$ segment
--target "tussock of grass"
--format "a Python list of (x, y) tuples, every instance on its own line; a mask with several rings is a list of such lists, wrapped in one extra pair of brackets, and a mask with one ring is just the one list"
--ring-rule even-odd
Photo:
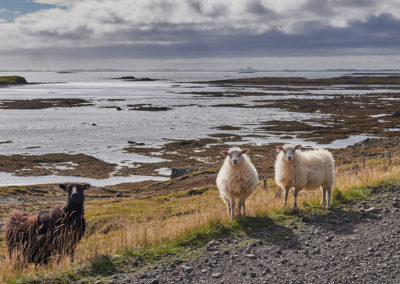
[[(37, 273), (55, 278), (55, 271), (78, 271), (82, 277), (92, 277), (96, 273), (102, 274), (104, 263), (116, 270), (125, 265), (127, 259), (134, 259), (140, 254), (145, 264), (164, 258), (190, 257), (196, 254), (196, 249), (210, 240), (229, 235), (235, 236), (253, 231), (263, 227), (287, 224), (291, 220), (298, 220), (298, 214), (282, 208), (282, 198), (276, 198), (275, 193), (278, 189), (271, 178), (268, 181), (269, 191), (263, 189), (262, 182), (246, 204), (248, 217), (229, 222), (225, 206), (221, 200), (215, 187), (192, 189), (185, 192), (155, 195), (145, 199), (127, 198), (96, 200), (86, 203), (86, 216), (88, 223), (88, 233), (78, 246), (75, 259), (79, 263), (84, 263), (78, 268), (70, 265), (68, 259), (63, 260), (59, 265), (53, 264), (46, 268), (40, 266), (37, 271), (32, 265), (27, 268), (23, 267), (18, 267), (8, 261), (3, 242), (0, 243), (0, 258), (3, 263), (0, 267), (0, 282), (25, 276), (32, 277)], [(385, 159), (379, 163), (375, 163), (357, 171), (353, 172), (347, 168), (340, 166), (336, 168), (336, 179), (333, 197), (333, 205), (337, 206), (355, 199), (367, 198), (371, 193), (366, 189), (366, 185), (377, 185), (387, 182), (400, 182), (400, 171), (399, 160), (392, 160), (392, 167), (388, 167)], [(324, 208), (319, 204), (321, 197), (321, 191), (308, 192), (304, 191), (300, 193), (298, 202), (301, 206), (300, 211), (303, 215), (315, 212), (325, 212)], [(281, 231), (275, 237), (279, 239), (291, 233), (291, 231)], [(117, 254), (126, 261), (116, 261), (109, 257)], [(293, 202), (292, 194), (289, 195), (288, 205)], [(190, 252), (186, 251), (190, 247)]]

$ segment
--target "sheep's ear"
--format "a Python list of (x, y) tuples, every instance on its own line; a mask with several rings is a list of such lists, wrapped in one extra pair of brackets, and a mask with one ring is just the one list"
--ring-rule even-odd
[(89, 184), (84, 184), (83, 189), (84, 190), (85, 190), (89, 189), (91, 185)]
[(301, 148), (301, 147), (300, 143), (299, 145), (296, 145), (294, 149), (297, 150)]
[(278, 146), (277, 149), (279, 151), (283, 151), (285, 149), (281, 146)]
[(59, 184), (59, 187), (65, 191), (67, 191), (67, 185), (65, 184)]
[(220, 152), (223, 156), (227, 156), (229, 153), (229, 152), (225, 150)]
[(247, 148), (243, 149), (241, 153), (244, 154), (248, 153), (250, 151), (248, 150), (250, 149)]

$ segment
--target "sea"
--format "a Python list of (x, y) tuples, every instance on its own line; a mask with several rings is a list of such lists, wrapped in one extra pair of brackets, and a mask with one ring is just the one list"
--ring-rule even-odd
[[(226, 87), (216, 86), (205, 81), (253, 77), (289, 77), (324, 78), (345, 75), (349, 73), (345, 71), (326, 72), (322, 71), (292, 71), (244, 73), (232, 72), (149, 72), (115, 71), (111, 72), (89, 71), (62, 72), (48, 71), (1, 71), (0, 76), (17, 75), (25, 77), (27, 81), (38, 84), (20, 85), (0, 88), (0, 101), (9, 100), (49, 99), (62, 98), (77, 98), (89, 101), (91, 105), (79, 107), (60, 107), (41, 109), (0, 109), (0, 155), (22, 154), (27, 155), (37, 155), (53, 153), (65, 153), (72, 154), (83, 153), (120, 166), (125, 166), (130, 163), (151, 163), (163, 161), (158, 157), (127, 153), (124, 149), (132, 143), (143, 143), (147, 147), (159, 147), (173, 139), (197, 139), (206, 137), (210, 134), (225, 132), (214, 128), (223, 125), (237, 126), (241, 127), (234, 133), (244, 137), (243, 142), (260, 145), (276, 142), (301, 143), (308, 146), (341, 148), (363, 140), (368, 136), (361, 135), (335, 141), (328, 145), (318, 145), (314, 142), (297, 139), (281, 139), (279, 135), (263, 134), (257, 130), (260, 124), (273, 120), (302, 120), (312, 118), (322, 118), (327, 114), (313, 113), (289, 112), (276, 108), (250, 108), (218, 107), (218, 105), (237, 104), (254, 105), (256, 97), (240, 96), (229, 96), (230, 93), (253, 91), (271, 93), (270, 100), (276, 94), (276, 101), (291, 97), (318, 98), (337, 93), (351, 95), (372, 92), (390, 92), (396, 90), (350, 90), (344, 86), (316, 87), (311, 86), (290, 90), (273, 90), (256, 88), (252, 86)], [(0, 186), (63, 182), (88, 182), (98, 186), (147, 180), (166, 180), (165, 176), (147, 176), (111, 177), (102, 180), (88, 179), (80, 177), (50, 176), (20, 177), (9, 173), (0, 172)], [(139, 105), (171, 108), (167, 111), (132, 111), (128, 105)], [(157, 79), (154, 81), (127, 81), (116, 79), (123, 76)], [(228, 96), (214, 97), (203, 97), (199, 92), (222, 92)]]

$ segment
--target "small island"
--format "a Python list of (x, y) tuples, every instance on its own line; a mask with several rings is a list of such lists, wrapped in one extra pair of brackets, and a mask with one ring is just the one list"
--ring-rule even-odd
[(122, 76), (124, 77), (112, 78), (111, 79), (119, 80), (130, 81), (156, 81), (156, 79), (148, 78), (147, 77), (143, 78), (137, 78), (133, 76)]
[(23, 84), (27, 84), (27, 82), (25, 78), (20, 76), (0, 76), (0, 86), (3, 85), (14, 85)]

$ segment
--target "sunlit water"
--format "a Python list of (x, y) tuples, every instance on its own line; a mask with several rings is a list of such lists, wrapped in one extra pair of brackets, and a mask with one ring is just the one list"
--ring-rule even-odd
[[(68, 74), (62, 74), (54, 72), (17, 72), (31, 82), (45, 82), (46, 84), (29, 85), (0, 88), (0, 100), (18, 99), (80, 98), (92, 102), (92, 106), (68, 108), (54, 108), (35, 110), (0, 110), (0, 142), (12, 141), (0, 144), (0, 154), (12, 154), (83, 153), (120, 166), (130, 166), (133, 162), (150, 163), (164, 161), (160, 158), (126, 153), (123, 149), (129, 145), (128, 141), (133, 141), (151, 146), (159, 146), (171, 139), (195, 139), (205, 137), (209, 134), (225, 132), (243, 135), (260, 134), (257, 130), (261, 123), (273, 120), (297, 121), (321, 118), (325, 115), (316, 113), (311, 114), (283, 111), (277, 108), (257, 108), (211, 107), (220, 104), (243, 104), (248, 106), (260, 104), (254, 101), (267, 98), (262, 96), (242, 97), (203, 97), (190, 92), (221, 91), (227, 94), (242, 91), (253, 91), (288, 95), (267, 97), (280, 100), (290, 97), (305, 98), (319, 98), (331, 94), (371, 94), (379, 91), (373, 90), (344, 90), (338, 87), (327, 89), (303, 86), (300, 90), (287, 91), (263, 90), (252, 87), (224, 88), (195, 83), (199, 81), (245, 77), (280, 76), (302, 76), (311, 78), (339, 76), (344, 73), (314, 72), (303, 73), (287, 72), (271, 72), (247, 74), (228, 72), (157, 72), (151, 73), (139, 72), (84, 72)], [(0, 185), (52, 182), (65, 182), (70, 177), (18, 177), (3, 173), (0, 177)], [(299, 142), (305, 145), (321, 147), (312, 142), (296, 139), (282, 140), (278, 135), (266, 134), (262, 138), (245, 138), (245, 141), (256, 144), (265, 144), (275, 142)], [(123, 182), (160, 178), (156, 177), (132, 176), (128, 178), (113, 177), (105, 180), (97, 181), (74, 177), (75, 181), (86, 181), (101, 185)], [(172, 110), (154, 112), (129, 110), (128, 104), (149, 104), (160, 107), (170, 107)], [(367, 136), (354, 136), (325, 146), (341, 148), (362, 140)], [(110, 79), (129, 75), (139, 78), (148, 77), (161, 80), (148, 82), (128, 82)], [(221, 125), (241, 126), (243, 130), (235, 131), (221, 131), (214, 128)], [(167, 174), (169, 169), (161, 169), (160, 174)], [(3, 71), (0, 75), (12, 75)], [(122, 111), (117, 111), (115, 107), (121, 107)], [(383, 90), (388, 93), (394, 90)]]

